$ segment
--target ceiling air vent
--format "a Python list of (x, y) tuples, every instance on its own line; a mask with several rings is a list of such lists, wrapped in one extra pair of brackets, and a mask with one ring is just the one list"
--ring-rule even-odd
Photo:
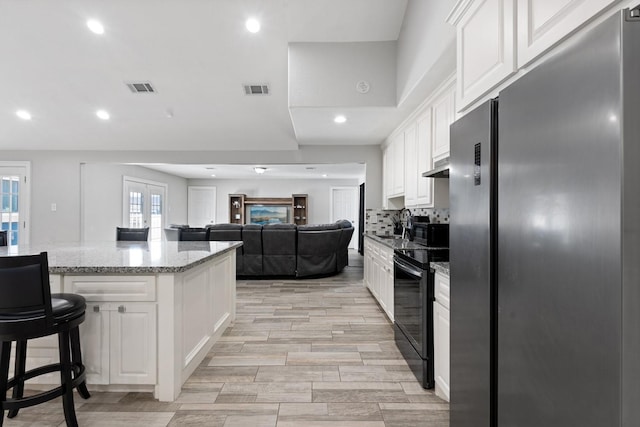
[(243, 85), (244, 89), (245, 95), (269, 95), (270, 91), (268, 85), (264, 84), (253, 84), (249, 85)]
[(133, 93), (156, 93), (156, 89), (154, 88), (150, 82), (125, 82), (125, 83)]

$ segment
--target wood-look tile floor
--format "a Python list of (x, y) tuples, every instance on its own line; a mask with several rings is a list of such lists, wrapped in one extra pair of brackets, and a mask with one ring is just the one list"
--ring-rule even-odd
[[(429, 391), (422, 389), (394, 344), (392, 326), (362, 282), (362, 258), (353, 253), (348, 267), (339, 275), (329, 278), (308, 280), (252, 281), (239, 280), (237, 284), (237, 319), (186, 383), (178, 400), (172, 403), (157, 402), (149, 393), (96, 393), (87, 401), (76, 398), (79, 426), (100, 427), (135, 425), (142, 427), (171, 426), (252, 427), (405, 427), (449, 427), (449, 405)], [(5, 421), (5, 426), (65, 426), (61, 403), (57, 400), (43, 405), (25, 409), (14, 419)]]

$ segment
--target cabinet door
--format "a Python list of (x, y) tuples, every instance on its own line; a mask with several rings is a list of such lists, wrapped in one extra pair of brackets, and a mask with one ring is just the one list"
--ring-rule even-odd
[(387, 265), (385, 275), (386, 301), (386, 311), (389, 318), (392, 323), (394, 320), (394, 271), (392, 263), (391, 265)]
[(405, 207), (415, 207), (417, 204), (417, 189), (419, 173), (418, 168), (418, 160), (419, 156), (417, 152), (416, 130), (416, 126), (412, 124), (404, 133), (404, 151), (405, 155), (404, 162), (404, 178), (405, 182), (404, 186), (405, 200)]
[(110, 358), (109, 347), (109, 330), (110, 326), (109, 321), (110, 317), (109, 304), (88, 302), (85, 314), (85, 320), (80, 326), (80, 336), (82, 356), (86, 371), (86, 379), (88, 384), (109, 384), (109, 362)]
[(436, 394), (449, 402), (450, 390), (450, 311), (438, 303), (434, 303), (434, 365), (436, 389)]
[(373, 287), (372, 292), (375, 298), (380, 301), (381, 276), (381, 266), (379, 261), (377, 258), (373, 258), (373, 267), (372, 271), (373, 275)]
[(456, 25), (457, 35), (457, 81), (459, 108), (464, 108), (485, 94), (515, 72), (515, 16), (514, 5), (516, 0), (476, 0), (454, 25)]
[(433, 186), (434, 180), (422, 177), (421, 174), (432, 168), (432, 150), (431, 146), (432, 138), (432, 122), (431, 124), (432, 115), (430, 109), (426, 113), (418, 118), (416, 134), (417, 138), (416, 148), (417, 166), (418, 177), (416, 191), (416, 205), (419, 207), (433, 207)]
[(400, 133), (393, 141), (393, 165), (392, 169), (393, 173), (393, 195), (402, 195), (404, 192), (404, 173), (405, 151), (405, 137), (404, 133)]
[(432, 107), (433, 131), (432, 148), (433, 160), (437, 160), (448, 156), (450, 149), (450, 126), (453, 122), (455, 117), (455, 94), (452, 87), (435, 100)]
[(128, 303), (119, 305), (114, 305), (117, 310), (110, 312), (110, 384), (156, 384), (156, 307), (154, 303)]
[(390, 144), (384, 149), (383, 154), (383, 200), (384, 208), (388, 208), (388, 200), (389, 196), (393, 193), (393, 172), (392, 168), (393, 162), (393, 144)]
[(620, 0), (518, 0), (517, 12), (518, 16), (518, 67), (524, 67), (548, 49), (609, 6)]

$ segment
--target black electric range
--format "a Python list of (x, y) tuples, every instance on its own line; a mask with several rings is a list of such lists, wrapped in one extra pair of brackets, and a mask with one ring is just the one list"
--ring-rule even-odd
[(449, 261), (448, 236), (448, 224), (414, 224), (414, 228), (418, 228), (414, 242), (425, 245), (418, 249), (395, 249), (394, 254), (394, 332), (396, 344), (418, 380), (424, 388), (431, 388), (435, 387), (434, 364), (433, 322), (434, 282), (434, 275), (430, 269), (430, 262)]

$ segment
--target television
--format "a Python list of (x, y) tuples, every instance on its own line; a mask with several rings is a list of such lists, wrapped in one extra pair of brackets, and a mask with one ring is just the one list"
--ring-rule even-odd
[(279, 223), (291, 223), (291, 206), (287, 205), (249, 205), (247, 208), (247, 223), (252, 224), (259, 224), (261, 225)]

